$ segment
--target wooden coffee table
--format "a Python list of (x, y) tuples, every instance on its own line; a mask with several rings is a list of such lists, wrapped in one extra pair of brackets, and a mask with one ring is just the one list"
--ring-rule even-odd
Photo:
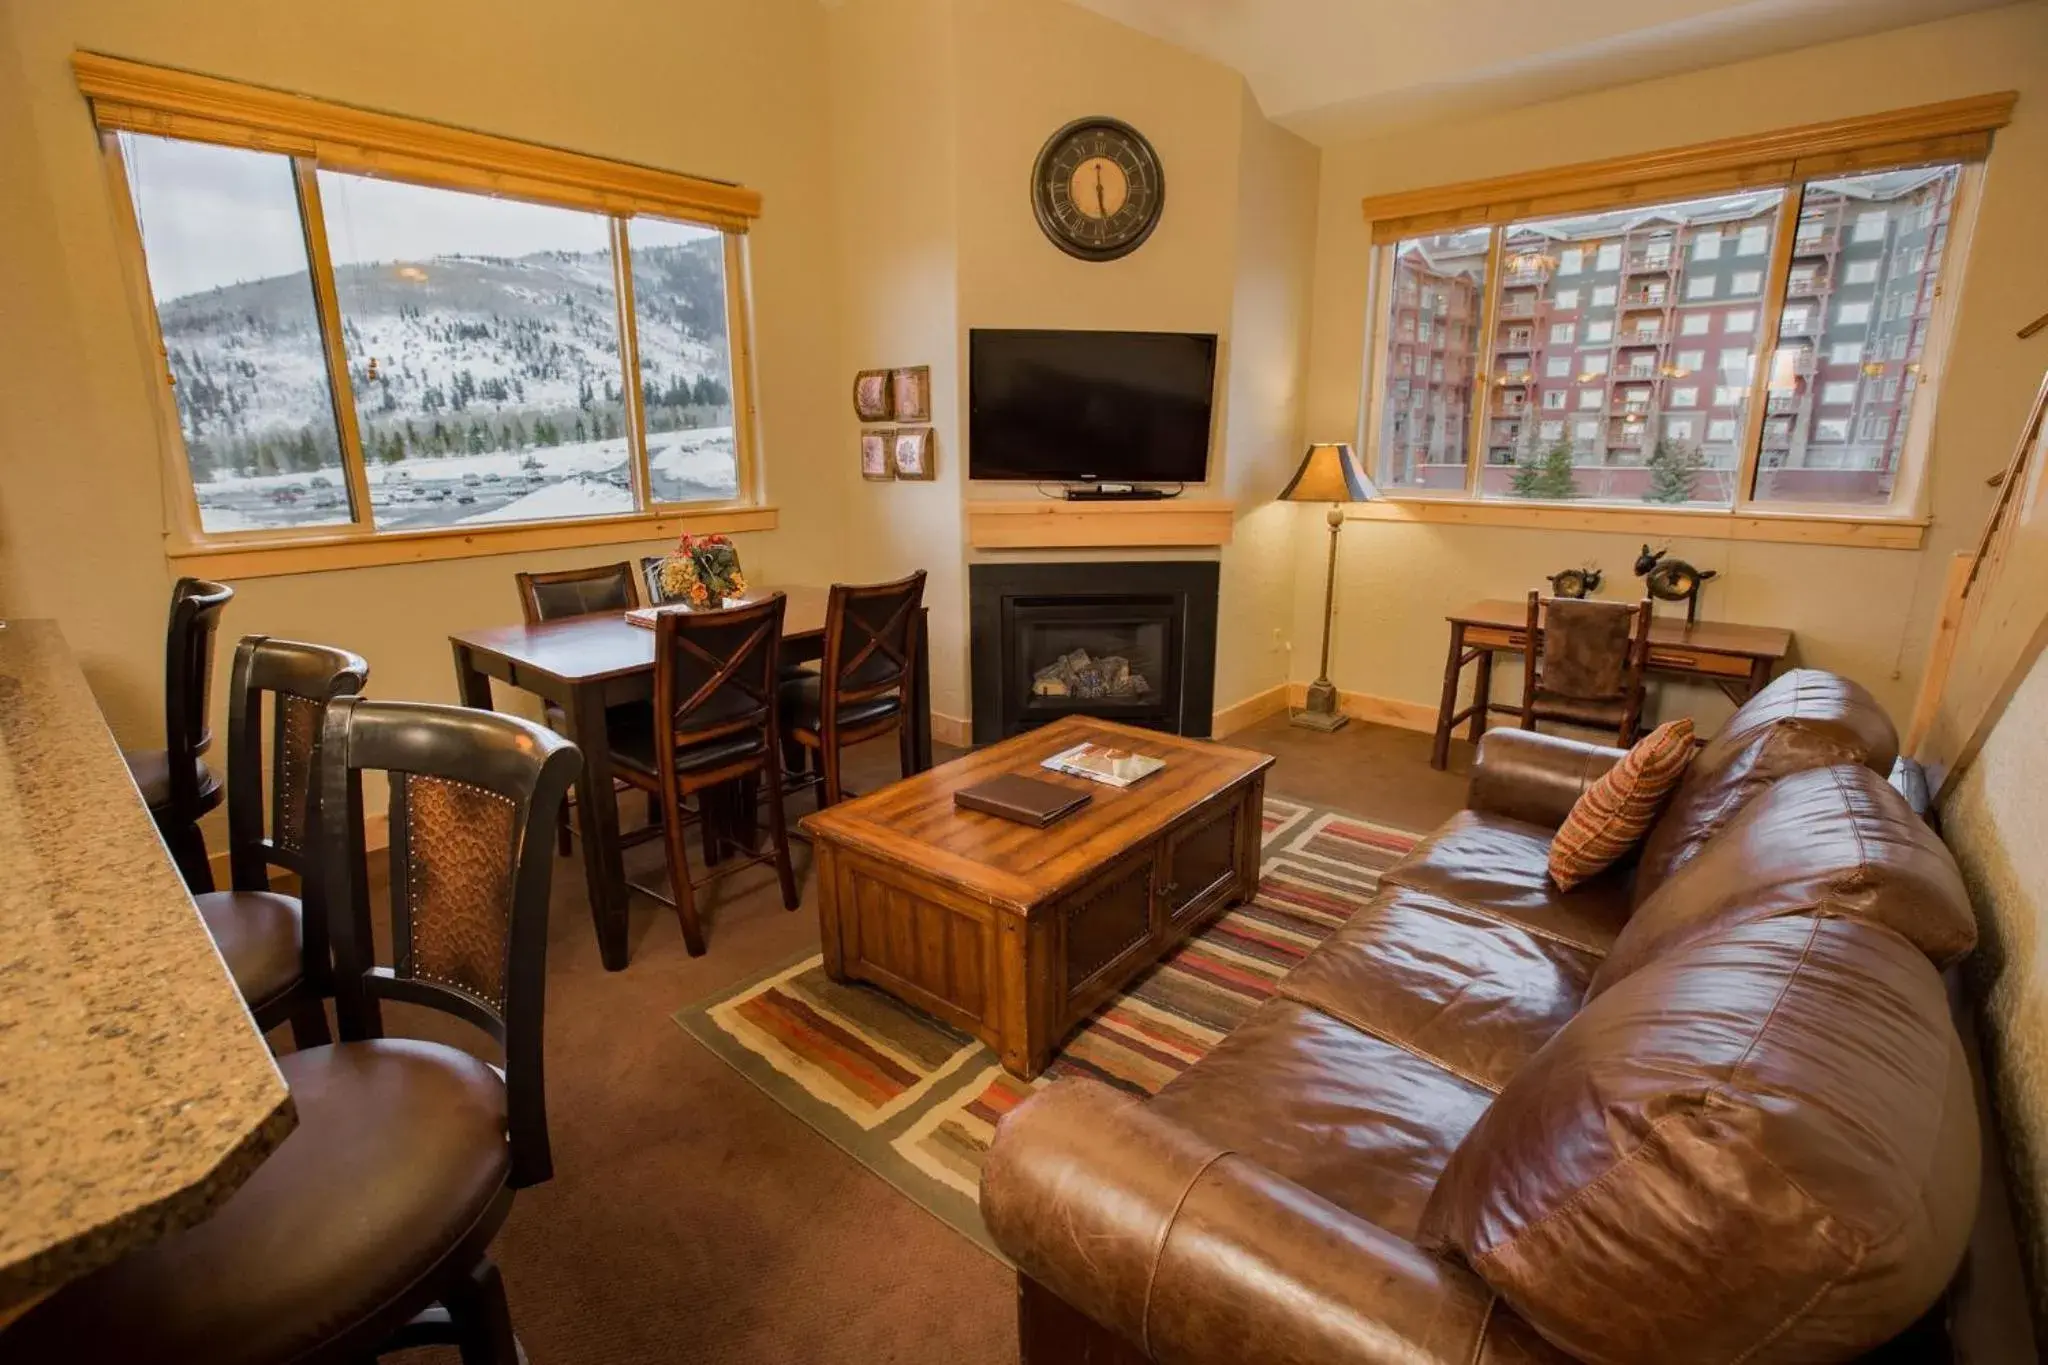
[[(802, 819), (815, 844), (824, 964), (833, 979), (865, 981), (988, 1042), (1009, 1072), (1029, 1080), (1045, 1068), (1056, 1045), (1099, 1005), (1226, 908), (1252, 896), (1259, 874), (1262, 795), (1270, 755), (1086, 718), (1068, 718)], [(1090, 804), (1043, 830), (954, 807), (953, 792), (1005, 772), (1024, 773), (1092, 794)], [(1041, 770), (1040, 760), (1082, 741), (1102, 742), (1166, 760), (1166, 768), (1126, 790)]]

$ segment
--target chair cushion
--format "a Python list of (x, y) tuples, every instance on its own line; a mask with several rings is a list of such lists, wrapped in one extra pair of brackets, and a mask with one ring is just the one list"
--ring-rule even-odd
[[(608, 713), (607, 720), (610, 747), (616, 764), (650, 774), (656, 773), (652, 710), (644, 707), (637, 714), (619, 715)], [(766, 750), (766, 736), (763, 730), (752, 730), (699, 743), (679, 746), (674, 750), (676, 770), (683, 773), (712, 768), (762, 753)]]
[(1381, 884), (1412, 887), (1526, 929), (1536, 935), (1603, 957), (1629, 915), (1626, 879), (1615, 869), (1601, 874), (1566, 892), (1550, 880), (1547, 867), (1553, 830), (1485, 812), (1467, 810), (1458, 813), (1381, 876)]
[(1490, 1101), (1490, 1093), (1416, 1054), (1291, 999), (1269, 1000), (1192, 1068), (1171, 1082), (1149, 1104), (1157, 1113), (1397, 1235), (1410, 1236), (1447, 1158)]
[(269, 892), (226, 891), (201, 894), (193, 899), (245, 1002), (253, 1011), (289, 989), (300, 980), (303, 966), (301, 905), (297, 899)]
[(1454, 1249), (1548, 1340), (1585, 1362), (1846, 1361), (1898, 1334), (1934, 1302), (1958, 1266), (1976, 1212), (1980, 1143), (1969, 1074), (1939, 975), (1919, 950), (1881, 925), (1793, 916), (1740, 926), (1647, 965), (1586, 1005), (1508, 1085), (1458, 1148), (1431, 1197), (1419, 1239), (1428, 1249)]
[(1749, 700), (1696, 756), (1661, 818), (1645, 840), (1633, 886), (1633, 903), (1639, 905), (1692, 856), (1756, 794), (1790, 773), (1845, 763), (1861, 763), (1882, 776), (1889, 773), (1897, 757), (1897, 738), (1888, 716), (1867, 691), (1844, 677), (1805, 668), (1784, 674)]
[(1633, 746), (1621, 761), (1605, 772), (1580, 796), (1552, 841), (1547, 863), (1552, 881), (1567, 891), (1614, 864), (1640, 842), (1684, 774), (1693, 752), (1693, 722), (1687, 717), (1664, 724)]
[(1636, 909), (1595, 976), (1590, 993), (1595, 996), (1662, 955), (1741, 923), (1787, 915), (1817, 914), (1882, 923), (1912, 942), (1940, 967), (1966, 955), (1976, 944), (1976, 919), (1953, 857), (1932, 830), (1888, 783), (1860, 765), (1840, 765), (1787, 776), (1754, 799), (1699, 853)]
[(1533, 694), (1536, 716), (1541, 719), (1590, 728), (1617, 729), (1627, 717), (1628, 698), (1589, 699), (1570, 696), (1544, 687), (1540, 683)]
[(394, 1039), (311, 1048), (278, 1059), (299, 1113), (298, 1127), (209, 1220), (156, 1242), (65, 1287), (8, 1329), (9, 1360), (120, 1360), (126, 1365), (202, 1361), (215, 1365), (268, 1365), (297, 1356), (363, 1321), (426, 1274), (489, 1214), (510, 1173), (504, 1084), (494, 1069), (466, 1053), (439, 1044)]
[(1418, 891), (1397, 887), (1385, 889), (1284, 979), (1278, 992), (1416, 1054), (1489, 1091), (1498, 1091), (1577, 1010), (1599, 959), (1588, 953)]
[[(167, 806), (171, 799), (170, 756), (167, 749), (122, 750), (134, 781), (148, 806), (155, 811)], [(198, 792), (202, 802), (219, 793), (219, 782), (203, 759), (194, 757)]]
[[(799, 729), (815, 734), (821, 727), (821, 680), (818, 674), (808, 674), (803, 677), (785, 680), (780, 688), (783, 723), (786, 729)], [(900, 696), (893, 694), (841, 705), (838, 715), (839, 726), (849, 728), (867, 724), (895, 714), (901, 707)]]

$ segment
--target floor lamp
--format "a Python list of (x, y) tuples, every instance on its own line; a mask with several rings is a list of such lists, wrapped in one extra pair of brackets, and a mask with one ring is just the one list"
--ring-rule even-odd
[(1339, 707), (1336, 689), (1328, 676), (1338, 536), (1344, 521), (1343, 504), (1377, 499), (1377, 490), (1361, 469), (1350, 446), (1345, 443), (1318, 443), (1311, 446), (1290, 482), (1279, 496), (1280, 500), (1298, 502), (1323, 502), (1331, 504), (1327, 517), (1330, 535), (1323, 621), (1323, 634), (1318, 678), (1308, 688), (1304, 709), (1291, 713), (1292, 724), (1325, 732), (1341, 729), (1348, 720)]

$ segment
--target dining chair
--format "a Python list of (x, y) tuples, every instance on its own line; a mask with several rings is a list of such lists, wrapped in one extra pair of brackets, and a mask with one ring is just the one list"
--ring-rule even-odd
[[(227, 793), (231, 889), (196, 895), (195, 904), (259, 1028), (266, 1033), (289, 1020), (295, 1044), (303, 1049), (331, 1041), (323, 1000), (334, 993), (324, 886), (319, 870), (317, 776), (324, 709), (334, 698), (358, 694), (367, 682), (369, 667), (359, 655), (320, 645), (250, 635), (239, 642), (231, 671), (227, 741)], [(273, 866), (298, 876), (299, 896), (274, 892), (270, 878)], [(269, 698), (270, 768), (267, 832), (264, 767), (266, 694)]]
[[(650, 793), (662, 806), (670, 897), (646, 886), (638, 888), (675, 907), (689, 954), (703, 955), (705, 943), (695, 892), (718, 878), (756, 864), (774, 864), (787, 910), (799, 905), (784, 812), (777, 694), (779, 649), (787, 598), (777, 591), (749, 604), (717, 610), (668, 613), (657, 618), (652, 724), (643, 731), (613, 730), (610, 737), (617, 771), (627, 783)], [(769, 813), (769, 849), (739, 846), (729, 809), (733, 802), (722, 799), (751, 780), (762, 784)], [(707, 875), (692, 879), (685, 834), (691, 823), (700, 827)]]
[(662, 584), (662, 572), (667, 556), (663, 555), (651, 555), (640, 558), (640, 570), (646, 604), (651, 606), (666, 604), (675, 600)]
[(845, 747), (897, 732), (901, 775), (909, 777), (915, 768), (912, 732), (906, 721), (907, 698), (916, 660), (919, 618), (927, 573), (921, 570), (901, 580), (873, 585), (833, 584), (828, 599), (821, 665), (817, 674), (783, 681), (780, 698), (783, 728), (793, 753), (810, 758), (812, 771), (798, 778), (796, 785), (814, 787), (820, 810), (848, 796), (841, 779), (841, 760)]
[(1542, 721), (1614, 731), (1621, 747), (1633, 745), (1643, 709), (1652, 607), (1649, 597), (1635, 604), (1574, 598), (1544, 597), (1532, 590), (1528, 594), (1524, 667), (1521, 729), (1532, 730)]
[(220, 614), (235, 592), (224, 584), (188, 577), (179, 579), (173, 590), (166, 639), (165, 748), (123, 751), (124, 759), (189, 889), (195, 894), (212, 891), (215, 885), (199, 820), (223, 803), (222, 783), (203, 760), (212, 743), (209, 714), (209, 696), (217, 630)]
[[(487, 1250), (519, 1190), (552, 1176), (542, 1064), (547, 914), (552, 867), (548, 830), (582, 759), (575, 746), (528, 720), (459, 707), (340, 697), (325, 709), (320, 780), (322, 865), (335, 942), (337, 1019), (343, 1041), (280, 1057), (299, 1124), (212, 1216), (67, 1284), (7, 1328), (5, 1358), (13, 1362), (120, 1360), (125, 1365), (279, 1365), (283, 1362), (356, 1365), (384, 1352), (431, 1344), (458, 1346), (465, 1365), (513, 1365), (520, 1357), (501, 1277)], [(373, 965), (362, 777), (375, 771), (388, 779), (391, 966)], [(380, 1004), (386, 999), (443, 1013), (481, 1029), (502, 1056), (502, 1070), (461, 1047), (385, 1034)]]
[[(632, 564), (624, 562), (539, 573), (521, 572), (514, 574), (526, 626), (586, 615), (621, 613), (637, 606)], [(573, 853), (571, 807), (564, 806), (555, 835), (559, 853), (565, 857)], [(628, 727), (644, 724), (645, 702), (628, 702), (609, 708)], [(543, 716), (549, 727), (560, 733), (567, 731), (567, 716), (555, 702), (543, 702)], [(648, 822), (651, 827), (658, 816), (650, 804)], [(648, 580), (650, 589), (658, 582), (658, 574)]]

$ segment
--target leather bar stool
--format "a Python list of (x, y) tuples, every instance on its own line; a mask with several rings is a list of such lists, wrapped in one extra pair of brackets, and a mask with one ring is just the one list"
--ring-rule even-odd
[(202, 758), (212, 745), (208, 706), (216, 634), (220, 612), (235, 594), (227, 585), (185, 577), (174, 585), (166, 637), (165, 748), (123, 751), (123, 757), (189, 889), (197, 894), (215, 889), (204, 838), (197, 822), (223, 802), (223, 786)]
[(793, 784), (815, 787), (818, 809), (838, 802), (847, 795), (840, 778), (841, 754), (847, 746), (895, 732), (899, 738), (901, 774), (907, 778), (915, 769), (911, 731), (903, 715), (917, 649), (917, 628), (926, 576), (922, 570), (895, 582), (864, 586), (835, 584), (830, 588), (821, 665), (818, 674), (784, 682), (781, 691), (782, 731), (788, 742), (790, 767), (795, 770), (799, 757), (811, 758), (813, 771)]
[[(267, 1032), (289, 1019), (298, 1048), (330, 1042), (323, 1000), (334, 993), (324, 886), (319, 870), (317, 767), (325, 707), (333, 698), (358, 694), (368, 679), (368, 663), (353, 653), (320, 645), (250, 635), (239, 642), (231, 671), (227, 744), (229, 843), (232, 889), (200, 894), (194, 900), (259, 1028)], [(271, 890), (272, 866), (298, 875), (301, 894), (295, 897)], [(270, 699), (270, 764), (268, 832), (265, 818), (264, 743), (266, 693)]]
[[(380, 1353), (430, 1343), (459, 1345), (465, 1365), (512, 1365), (520, 1358), (501, 1278), (487, 1251), (518, 1190), (551, 1177), (542, 1064), (546, 920), (553, 861), (547, 834), (582, 759), (573, 744), (524, 719), (457, 707), (343, 697), (327, 705), (320, 776), (322, 864), (333, 918), (337, 1016), (344, 1042), (285, 1054), (279, 1062), (298, 1111), (299, 1125), (212, 1217), (64, 1286), (6, 1330), (8, 1364), (115, 1360), (129, 1365), (278, 1365), (284, 1362), (360, 1362)], [(373, 967), (361, 776), (373, 770), (388, 776), (393, 964)], [(503, 1071), (454, 1046), (385, 1036), (379, 1004), (386, 999), (431, 1008), (475, 1025), (502, 1048)]]
[[(774, 864), (787, 910), (799, 907), (784, 815), (778, 708), (779, 651), (787, 598), (778, 592), (743, 607), (664, 614), (656, 620), (655, 691), (651, 726), (642, 732), (614, 725), (608, 733), (621, 778), (661, 803), (671, 898), (645, 886), (638, 888), (675, 907), (689, 953), (702, 956), (706, 945), (694, 893), (715, 878), (757, 863)], [(721, 862), (727, 845), (738, 840), (728, 809), (707, 819), (705, 801), (751, 780), (761, 782), (769, 813), (769, 849), (739, 848), (736, 861)], [(689, 824), (701, 825), (706, 864), (720, 864), (702, 880), (692, 880), (684, 837)]]

